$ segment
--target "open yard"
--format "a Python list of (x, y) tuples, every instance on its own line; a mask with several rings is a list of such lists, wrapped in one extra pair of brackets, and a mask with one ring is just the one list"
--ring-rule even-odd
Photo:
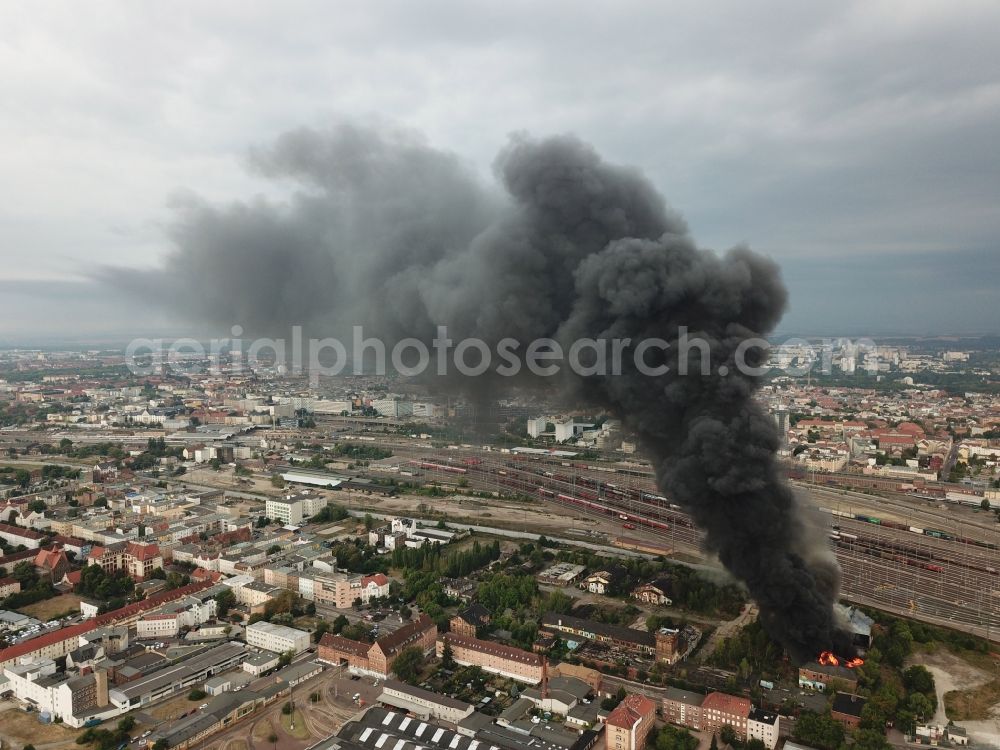
[(938, 698), (938, 709), (934, 721), (939, 724), (946, 724), (949, 718), (967, 729), (971, 739), (989, 746), (1000, 746), (1000, 663), (991, 655), (968, 652), (958, 654), (946, 649), (938, 649), (932, 653), (917, 652), (910, 658), (909, 663), (923, 664), (933, 674)]
[(18, 611), (42, 621), (46, 621), (56, 616), (64, 615), (69, 612), (78, 613), (80, 600), (75, 594), (64, 594), (55, 597), (22, 607)]
[(187, 696), (188, 692), (184, 692), (170, 699), (147, 710), (148, 713), (158, 720), (171, 720), (178, 719), (185, 713), (197, 708), (202, 703), (206, 702), (207, 698), (194, 701), (189, 700)]
[(4, 747), (12, 746), (19, 748), (26, 744), (38, 745), (43, 743), (74, 742), (77, 732), (60, 724), (44, 724), (39, 722), (37, 712), (27, 713), (15, 706), (0, 712), (0, 736), (4, 741)]

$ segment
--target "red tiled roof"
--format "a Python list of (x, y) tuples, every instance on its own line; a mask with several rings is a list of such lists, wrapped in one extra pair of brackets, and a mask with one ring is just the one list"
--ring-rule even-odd
[(440, 637), (453, 644), (479, 652), (494, 654), (510, 660), (526, 664), (540, 666), (542, 662), (542, 655), (491, 641), (482, 640), (449, 632)]
[(702, 704), (702, 710), (713, 710), (733, 716), (748, 717), (751, 710), (751, 703), (748, 699), (719, 692), (712, 692), (706, 696)]
[(638, 721), (647, 716), (655, 716), (656, 704), (647, 697), (637, 694), (629, 694), (623, 700), (608, 716), (606, 722), (608, 726), (630, 729), (634, 727)]
[(320, 647), (366, 657), (371, 646), (370, 644), (346, 638), (342, 636), (329, 633), (325, 633), (320, 640)]
[(139, 561), (151, 560), (159, 556), (160, 552), (157, 544), (153, 543), (146, 544), (137, 542), (129, 542), (127, 546), (127, 553)]
[(82, 547), (86, 545), (85, 541), (74, 537), (61, 535), (55, 535), (52, 539), (52, 541), (65, 545), (77, 547)]
[(68, 560), (65, 555), (62, 549), (43, 550), (38, 551), (33, 563), (36, 568), (46, 568), (52, 571), (62, 560), (68, 564)]
[(168, 591), (156, 593), (141, 601), (130, 604), (118, 609), (97, 616), (93, 620), (100, 625), (111, 624), (155, 608), (165, 603), (177, 600), (189, 594), (195, 593), (209, 587), (213, 583), (206, 581), (202, 581)]
[(380, 587), (389, 583), (388, 579), (383, 573), (377, 573), (372, 575), (362, 577), (361, 582), (363, 586), (367, 586), (369, 582), (374, 582)]
[(0, 663), (14, 660), (32, 653), (41, 648), (52, 645), (66, 640), (75, 639), (81, 635), (97, 628), (98, 624), (91, 619), (83, 623), (62, 628), (42, 634), (37, 637), (14, 645), (0, 651)]
[(415, 635), (424, 633), (435, 627), (433, 621), (425, 614), (421, 614), (417, 619), (376, 640), (376, 642), (384, 653), (388, 655), (404, 645), (408, 644)]

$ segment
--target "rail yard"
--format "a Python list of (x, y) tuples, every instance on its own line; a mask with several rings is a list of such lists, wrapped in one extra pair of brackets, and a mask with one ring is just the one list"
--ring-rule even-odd
[[(828, 527), (829, 543), (842, 568), (842, 594), (847, 599), (937, 624), (947, 625), (991, 639), (1000, 637), (1000, 533), (992, 515), (898, 490), (872, 487), (873, 494), (793, 480), (798, 493), (816, 521)], [(624, 544), (623, 538), (643, 539), (677, 553), (700, 554), (703, 536), (687, 514), (656, 489), (650, 468), (641, 464), (578, 459), (533, 452), (508, 452), (465, 446), (434, 449), (393, 439), (394, 458), (372, 469), (374, 474), (392, 474), (413, 482), (434, 483), (443, 488), (464, 486), (483, 491), (524, 496), (548, 505), (555, 514), (587, 515), (616, 522), (622, 532), (611, 540)]]

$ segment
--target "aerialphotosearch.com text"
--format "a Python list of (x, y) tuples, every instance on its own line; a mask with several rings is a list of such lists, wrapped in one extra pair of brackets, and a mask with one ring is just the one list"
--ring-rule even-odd
[[(354, 326), (350, 343), (336, 338), (304, 338), (302, 326), (292, 326), (290, 338), (241, 338), (244, 329), (238, 325), (231, 327), (232, 338), (213, 338), (206, 342), (191, 338), (168, 339), (138, 338), (131, 341), (125, 350), (126, 366), (136, 376), (204, 370), (230, 373), (280, 366), (288, 375), (306, 375), (312, 380), (346, 374), (419, 376), (424, 375), (476, 377), (491, 372), (502, 377), (514, 377), (526, 372), (537, 377), (554, 377), (565, 369), (581, 377), (615, 376), (630, 372), (656, 378), (671, 373), (678, 375), (726, 376), (734, 372), (758, 378), (775, 367), (790, 375), (803, 375), (812, 370), (831, 372), (833, 347), (829, 339), (816, 343), (796, 338), (774, 345), (764, 338), (748, 337), (723, 353), (718, 345), (682, 326), (672, 341), (661, 338), (580, 338), (567, 343), (544, 337), (525, 342), (507, 336), (491, 344), (477, 337), (449, 338), (446, 326), (439, 326), (430, 342), (410, 337), (388, 343), (378, 337), (366, 337), (362, 326)], [(872, 341), (845, 342), (840, 338), (835, 345), (871, 353), (877, 349)]]

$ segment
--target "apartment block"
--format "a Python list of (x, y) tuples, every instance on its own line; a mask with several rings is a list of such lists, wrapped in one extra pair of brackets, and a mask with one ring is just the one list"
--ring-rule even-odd
[(445, 644), (450, 646), (454, 660), (459, 664), (477, 666), (486, 671), (505, 676), (519, 681), (536, 684), (542, 681), (544, 668), (544, 659), (538, 654), (493, 642), (454, 633), (446, 633), (438, 638), (436, 650), (439, 658), (443, 655)]
[(655, 722), (656, 704), (653, 700), (638, 694), (630, 694), (609, 714), (606, 723), (606, 750), (643, 750), (647, 737)]

